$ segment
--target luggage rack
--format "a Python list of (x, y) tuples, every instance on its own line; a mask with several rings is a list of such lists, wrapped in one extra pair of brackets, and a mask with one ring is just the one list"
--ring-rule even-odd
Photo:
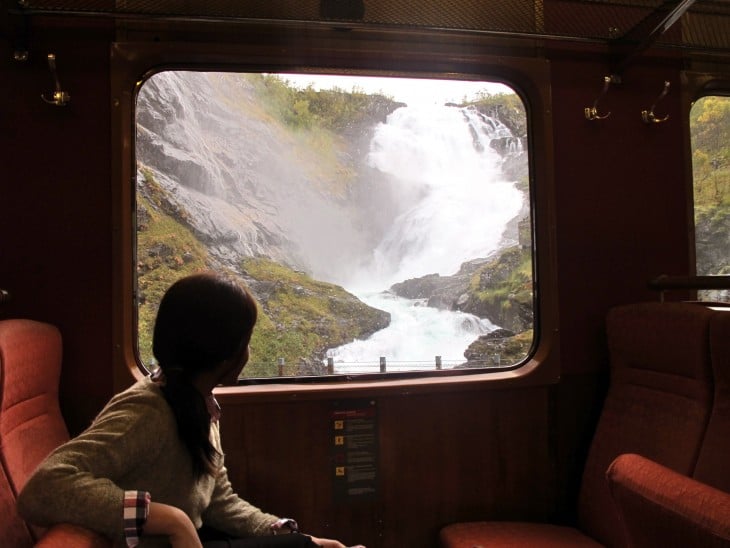
[(451, 0), (443, 2), (372, 0), (301, 0), (297, 2), (272, 2), (268, 0), (250, 0), (246, 2), (222, 2), (215, 0), (191, 0), (184, 2), (161, 2), (157, 0), (126, 0), (114, 2), (107, 0), (9, 0), (5, 3), (8, 13), (16, 16), (65, 15), (114, 18), (118, 21), (138, 19), (168, 21), (202, 21), (233, 24), (249, 21), (284, 21), (315, 24), (343, 25), (349, 28), (365, 27), (431, 29), (469, 31), (498, 37), (591, 42), (626, 48), (636, 53), (653, 44), (659, 47), (679, 49), (701, 54), (723, 55), (730, 51), (730, 4), (725, 0), (563, 0), (556, 4), (543, 0)]
[[(649, 288), (660, 292), (660, 301), (664, 303), (664, 298), (665, 292), (675, 290), (730, 290), (730, 275), (702, 276), (678, 276), (660, 275), (648, 282)], [(730, 303), (712, 303), (720, 306), (730, 306)]]

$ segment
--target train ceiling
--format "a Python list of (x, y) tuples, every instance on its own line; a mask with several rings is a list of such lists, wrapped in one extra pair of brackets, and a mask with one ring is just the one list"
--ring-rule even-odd
[(151, 18), (174, 21), (203, 20), (212, 22), (283, 21), (370, 27), (396, 27), (471, 31), (497, 37), (573, 41), (644, 48), (649, 46), (680, 49), (690, 53), (726, 56), (730, 53), (730, 0), (396, 0), (79, 0), (0, 0), (8, 17), (65, 14), (122, 19)]

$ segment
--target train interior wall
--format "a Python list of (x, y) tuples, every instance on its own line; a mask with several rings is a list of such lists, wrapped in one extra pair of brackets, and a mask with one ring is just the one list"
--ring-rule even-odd
[[(670, 93), (661, 106), (670, 116), (669, 123), (645, 126), (638, 115), (653, 102), (664, 79), (678, 85), (682, 66), (678, 61), (636, 64), (604, 101), (612, 117), (599, 123), (586, 122), (582, 110), (595, 99), (608, 66), (606, 53), (555, 48), (544, 53), (550, 59), (555, 193), (554, 237), (557, 285), (539, 290), (557, 293), (560, 351), (560, 381), (546, 386), (505, 387), (498, 383), (425, 391), (374, 391), (378, 409), (380, 490), (375, 501), (340, 503), (332, 493), (329, 418), (333, 397), (224, 398), (223, 433), (232, 481), (243, 495), (269, 511), (296, 516), (305, 529), (374, 547), (435, 546), (438, 528), (452, 521), (483, 519), (571, 520), (582, 464), (605, 385), (606, 355), (603, 326), (606, 311), (615, 304), (657, 299), (647, 288), (647, 280), (659, 274), (690, 274), (690, 194), (686, 186), (687, 158), (679, 93)], [(29, 36), (30, 58), (25, 62), (14, 61), (11, 40), (0, 41), (0, 284), (11, 291), (14, 299), (0, 310), (0, 318), (25, 317), (57, 324), (65, 338), (60, 395), (62, 408), (72, 433), (80, 432), (115, 390), (112, 371), (114, 250), (111, 157), (110, 45), (116, 33), (111, 23), (86, 21), (78, 29), (71, 20), (37, 22)], [(73, 100), (67, 108), (55, 108), (41, 101), (54, 87), (44, 55), (56, 52), (60, 75)]]

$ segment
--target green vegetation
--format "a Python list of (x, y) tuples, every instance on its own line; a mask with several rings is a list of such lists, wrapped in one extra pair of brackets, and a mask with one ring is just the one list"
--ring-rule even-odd
[(524, 105), (521, 98), (517, 95), (513, 93), (502, 93), (492, 94), (485, 92), (479, 94), (477, 100), (464, 103), (463, 106), (474, 106), (481, 112), (486, 115), (497, 119), (508, 127), (514, 136), (522, 138), (526, 136), (527, 132), (527, 118)]
[(534, 332), (532, 328), (505, 339), (503, 345), (499, 348), (500, 360), (500, 365), (509, 365), (518, 363), (523, 360), (529, 354), (530, 348), (534, 340)]
[(503, 310), (508, 310), (515, 303), (532, 304), (532, 257), (529, 248), (522, 248), (518, 246), (514, 246), (502, 252), (498, 258), (476, 270), (470, 281), (470, 291), (481, 302), (493, 304), (498, 303)]
[(465, 353), (467, 360), (466, 367), (510, 366), (523, 361), (528, 354), (533, 343), (534, 329), (529, 329), (515, 335), (506, 336), (498, 331), (481, 337), (469, 346)]
[(693, 149), (693, 175), (695, 191), (695, 208), (699, 213), (720, 207), (724, 209), (730, 208), (730, 97), (709, 96), (697, 101), (691, 111), (690, 123)]
[(151, 344), (154, 320), (161, 297), (169, 286), (180, 278), (206, 268), (208, 255), (207, 249), (199, 242), (188, 228), (174, 217), (163, 211), (161, 197), (163, 192), (148, 170), (145, 174), (145, 183), (149, 190), (146, 197), (141, 193), (137, 193), (137, 247), (138, 251), (137, 260), (138, 336), (139, 353), (142, 363), (149, 364), (153, 361)]
[(325, 191), (335, 196), (344, 197), (356, 176), (355, 170), (348, 162), (347, 145), (342, 135), (345, 131), (356, 131), (358, 124), (367, 123), (370, 112), (366, 107), (374, 108), (377, 101), (370, 96), (360, 93), (352, 95), (342, 91), (316, 91), (311, 88), (300, 90), (291, 86), (281, 76), (269, 74), (245, 74), (240, 76), (248, 81), (256, 92), (257, 100), (255, 104), (262, 105), (273, 124), (278, 124), (292, 141), (292, 150), (301, 169), (305, 170), (311, 181)]
[(472, 275), (468, 292), (469, 298), (463, 310), (482, 317), (486, 317), (503, 329), (483, 336), (469, 346), (465, 352), (468, 367), (478, 367), (494, 365), (506, 366), (521, 362), (528, 354), (533, 341), (533, 326), (534, 322), (532, 258), (530, 247), (516, 245), (505, 250), (495, 259), (477, 269)]
[(290, 127), (296, 129), (323, 128), (337, 133), (341, 133), (358, 126), (367, 121), (374, 112), (381, 111), (384, 103), (392, 103), (392, 99), (384, 96), (367, 94), (356, 89), (348, 91), (337, 88), (317, 91), (310, 86), (302, 90), (293, 87), (281, 76), (270, 74), (249, 74), (244, 77), (251, 79), (259, 90), (263, 91), (261, 96), (271, 111), (280, 120)]
[(339, 286), (315, 280), (307, 275), (263, 258), (252, 258), (242, 261), (242, 270), (249, 276), (257, 281), (256, 286), (263, 313), (258, 324), (251, 342), (251, 363), (244, 371), (244, 376), (278, 376), (278, 360), (284, 358), (284, 375), (323, 374), (325, 370), (322, 361), (326, 349), (344, 344), (356, 338), (365, 337), (387, 325), (389, 318), (387, 314), (366, 305)]
[[(366, 305), (340, 287), (311, 279), (305, 274), (262, 258), (251, 258), (243, 261), (241, 268), (260, 307), (259, 319), (251, 343), (251, 361), (244, 371), (246, 377), (269, 377), (279, 375), (278, 359), (285, 359), (284, 375), (325, 374), (326, 368), (321, 362), (326, 349), (344, 344), (358, 337), (365, 337), (389, 324), (388, 314)], [(173, 208), (165, 198), (165, 192), (148, 170), (143, 170), (144, 180), (138, 193), (137, 272), (138, 298), (138, 339), (140, 360), (147, 365), (153, 364), (152, 331), (158, 305), (166, 289), (179, 278), (209, 268), (209, 256), (206, 248), (180, 219), (185, 219), (185, 213)], [(173, 214), (167, 213), (165, 209), (173, 209)]]

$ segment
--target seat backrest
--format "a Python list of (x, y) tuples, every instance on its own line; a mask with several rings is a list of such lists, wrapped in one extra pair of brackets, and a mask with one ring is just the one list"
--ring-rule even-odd
[(716, 312), (698, 304), (686, 303), (640, 303), (615, 307), (607, 316), (607, 339), (610, 356), (610, 385), (584, 470), (578, 506), (579, 524), (583, 531), (609, 547), (624, 545), (623, 534), (605, 477), (609, 464), (621, 453), (637, 453), (688, 476), (694, 471), (712, 405), (713, 391), (709, 345), (710, 320)]
[(717, 312), (710, 322), (710, 348), (714, 379), (714, 398), (712, 410), (707, 429), (693, 477), (701, 482), (708, 484), (723, 491), (730, 493), (730, 469), (728, 465), (730, 457), (730, 309), (726, 309)]
[(17, 495), (33, 471), (50, 452), (70, 437), (60, 411), (58, 400), (58, 389), (61, 367), (62, 344), (60, 333), (54, 326), (30, 320), (0, 320), (0, 507), (3, 517), (0, 521), (0, 545), (20, 548), (33, 545), (36, 535), (17, 514), (16, 505)]

